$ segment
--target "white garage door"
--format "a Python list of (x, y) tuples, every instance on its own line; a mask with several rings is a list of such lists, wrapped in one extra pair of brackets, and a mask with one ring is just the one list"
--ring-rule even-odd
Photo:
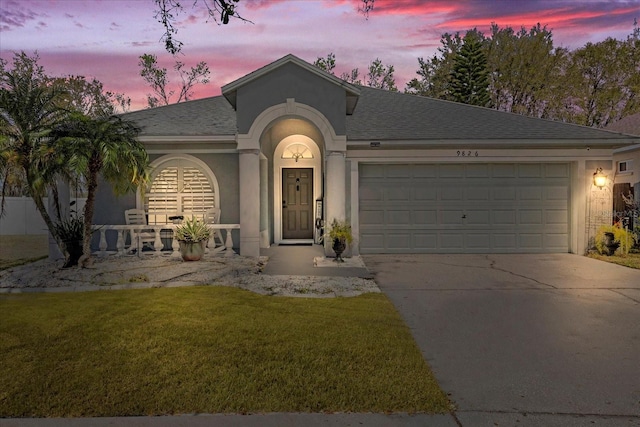
[(512, 163), (496, 164), (360, 164), (359, 200), (360, 248), (362, 253), (552, 253), (568, 252), (569, 237), (570, 164)]

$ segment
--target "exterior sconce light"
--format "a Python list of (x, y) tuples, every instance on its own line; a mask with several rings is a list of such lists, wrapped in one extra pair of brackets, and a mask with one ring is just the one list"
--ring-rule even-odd
[(601, 189), (606, 186), (607, 182), (607, 177), (608, 176), (603, 173), (602, 168), (597, 168), (595, 173), (593, 175), (593, 184), (599, 188), (600, 189)]

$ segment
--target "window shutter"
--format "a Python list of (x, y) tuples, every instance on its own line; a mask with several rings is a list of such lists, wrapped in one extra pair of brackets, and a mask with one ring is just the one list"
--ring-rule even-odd
[(215, 207), (216, 200), (213, 186), (205, 174), (196, 165), (182, 161), (173, 161), (166, 165), (155, 177), (145, 198), (145, 207), (147, 211), (150, 224), (162, 224), (169, 223), (169, 217), (178, 213), (183, 214), (186, 218), (194, 216), (203, 218), (206, 211)]

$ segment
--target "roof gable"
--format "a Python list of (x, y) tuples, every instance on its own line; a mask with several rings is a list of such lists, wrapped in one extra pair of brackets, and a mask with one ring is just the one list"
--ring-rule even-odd
[(291, 54), (285, 56), (222, 87), (222, 95), (230, 102), (235, 110), (237, 106), (237, 93), (239, 89), (288, 64), (293, 64), (343, 89), (346, 97), (347, 114), (352, 114), (358, 101), (360, 91), (358, 87), (338, 78), (331, 74)]

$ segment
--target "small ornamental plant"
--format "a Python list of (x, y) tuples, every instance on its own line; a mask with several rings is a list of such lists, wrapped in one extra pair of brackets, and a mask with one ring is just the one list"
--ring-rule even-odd
[(340, 221), (340, 220), (334, 218), (329, 229), (328, 235), (332, 242), (337, 240), (351, 244), (353, 239), (351, 225), (345, 220)]
[(206, 224), (197, 218), (193, 217), (186, 220), (176, 228), (175, 233), (176, 240), (184, 242), (200, 242), (206, 240), (210, 237), (210, 231)]

